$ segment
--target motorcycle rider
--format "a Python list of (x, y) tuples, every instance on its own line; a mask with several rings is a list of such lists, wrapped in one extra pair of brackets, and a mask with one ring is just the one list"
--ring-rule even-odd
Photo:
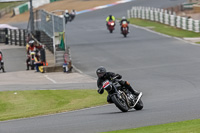
[(36, 49), (41, 47), (42, 46), (37, 47), (36, 45), (35, 47), (35, 41), (34, 40), (30, 40), (28, 44), (29, 44), (29, 46), (27, 50), (27, 58), (26, 62), (27, 68), (26, 70), (29, 70), (29, 63), (31, 58), (30, 57), (30, 53), (32, 52), (36, 52), (35, 58), (36, 57), (38, 59), (39, 59), (39, 55), (37, 53), (38, 50)]
[(65, 10), (64, 16), (65, 18), (65, 23), (67, 23), (69, 19), (70, 15), (68, 10)]
[(70, 22), (74, 19), (76, 15), (76, 11), (73, 9), (72, 8), (70, 15)]
[[(117, 77), (117, 79), (121, 79), (122, 77), (121, 75), (113, 73), (114, 72), (107, 72), (105, 68), (102, 66), (100, 66), (96, 71), (97, 77), (98, 75), (97, 85), (99, 89), (98, 88), (98, 93), (101, 94), (103, 94), (104, 90), (103, 88), (102, 90), (103, 82), (106, 80), (110, 80), (114, 77)], [(127, 83), (129, 82), (123, 80), (119, 80), (119, 84), (122, 86), (123, 86), (129, 90), (132, 94), (138, 96), (140, 95), (140, 97), (142, 96), (142, 92), (139, 92), (135, 90), (131, 87), (130, 83)], [(112, 101), (109, 95), (108, 94), (107, 101), (108, 103), (112, 103)]]
[[(123, 16), (121, 21), (120, 22), (121, 30), (121, 34), (123, 29), (122, 24), (124, 21), (128, 23), (129, 25), (129, 21), (125, 18), (127, 17)], [(127, 26), (127, 30), (129, 34), (129, 26)]]
[(1, 68), (3, 72), (5, 72), (4, 67), (3, 55), (1, 51), (0, 52), (0, 61), (1, 65), (0, 63), (0, 70)]
[(114, 27), (115, 25), (115, 17), (113, 15), (109, 15), (106, 19), (106, 24), (108, 27), (108, 21), (114, 21)]

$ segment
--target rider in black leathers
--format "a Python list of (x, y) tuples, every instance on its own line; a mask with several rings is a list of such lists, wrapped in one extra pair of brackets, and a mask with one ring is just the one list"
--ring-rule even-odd
[(3, 59), (3, 55), (1, 51), (0, 50), (0, 55), (1, 57), (0, 61), (1, 65), (0, 66), (1, 67), (0, 70), (1, 68), (3, 72), (5, 72)]
[[(97, 77), (98, 75), (97, 85), (99, 89), (98, 88), (98, 93), (101, 94), (103, 94), (104, 90), (103, 88), (102, 90), (103, 82), (106, 80), (110, 80), (114, 77), (117, 77), (117, 79), (121, 79), (122, 77), (121, 75), (113, 73), (114, 72), (107, 72), (105, 68), (103, 66), (99, 67), (96, 71)], [(128, 82), (123, 80), (119, 80), (119, 84), (123, 86), (128, 89), (131, 93), (137, 96), (140, 94), (140, 93), (133, 89)], [(108, 103), (112, 103), (112, 101), (109, 95), (108, 94), (107, 101)]]

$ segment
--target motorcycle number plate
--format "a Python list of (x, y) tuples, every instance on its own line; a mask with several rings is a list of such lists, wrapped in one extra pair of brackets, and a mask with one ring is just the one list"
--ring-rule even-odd
[(127, 22), (125, 21), (123, 21), (123, 24), (127, 24)]
[(31, 52), (31, 55), (34, 55), (35, 53), (36, 52)]
[(109, 81), (107, 79), (104, 83), (103, 81), (103, 88), (105, 88), (109, 86)]

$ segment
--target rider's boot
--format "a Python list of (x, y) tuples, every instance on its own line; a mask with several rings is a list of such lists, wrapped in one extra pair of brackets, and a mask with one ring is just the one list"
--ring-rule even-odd
[(142, 94), (142, 92), (139, 92), (133, 89), (127, 81), (126, 83), (126, 87), (130, 92), (136, 96), (137, 96), (137, 99), (141, 98)]
[(29, 70), (29, 65), (27, 65), (27, 69), (25, 70)]
[(2, 71), (5, 73), (4, 67), (2, 67)]
[(4, 66), (4, 62), (1, 62), (0, 66), (2, 70), (2, 72), (5, 72)]

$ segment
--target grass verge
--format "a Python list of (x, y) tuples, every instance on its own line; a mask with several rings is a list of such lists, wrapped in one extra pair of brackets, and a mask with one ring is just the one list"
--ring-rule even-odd
[(145, 27), (157, 32), (172, 36), (177, 37), (182, 37), (180, 38), (187, 37), (200, 37), (200, 34), (198, 33), (193, 32), (185, 30), (180, 29), (175, 27), (170, 26), (156, 22), (147, 20), (132, 18), (128, 20), (131, 22), (129, 23), (143, 27)]
[(164, 124), (160, 125), (150, 126), (138, 128), (122, 130), (106, 132), (103, 133), (200, 133), (200, 119), (195, 119), (197, 120), (191, 120), (179, 122), (173, 123)]
[(25, 2), (0, 2), (0, 10), (7, 7), (12, 6), (12, 7), (15, 6), (19, 5)]
[(4, 91), (0, 92), (0, 121), (13, 119), (20, 118), (30, 117), (35, 116), (49, 114), (68, 111), (80, 109), (95, 106), (106, 104), (106, 93), (102, 94), (104, 95), (99, 95), (96, 90), (33, 90), (29, 91)]

